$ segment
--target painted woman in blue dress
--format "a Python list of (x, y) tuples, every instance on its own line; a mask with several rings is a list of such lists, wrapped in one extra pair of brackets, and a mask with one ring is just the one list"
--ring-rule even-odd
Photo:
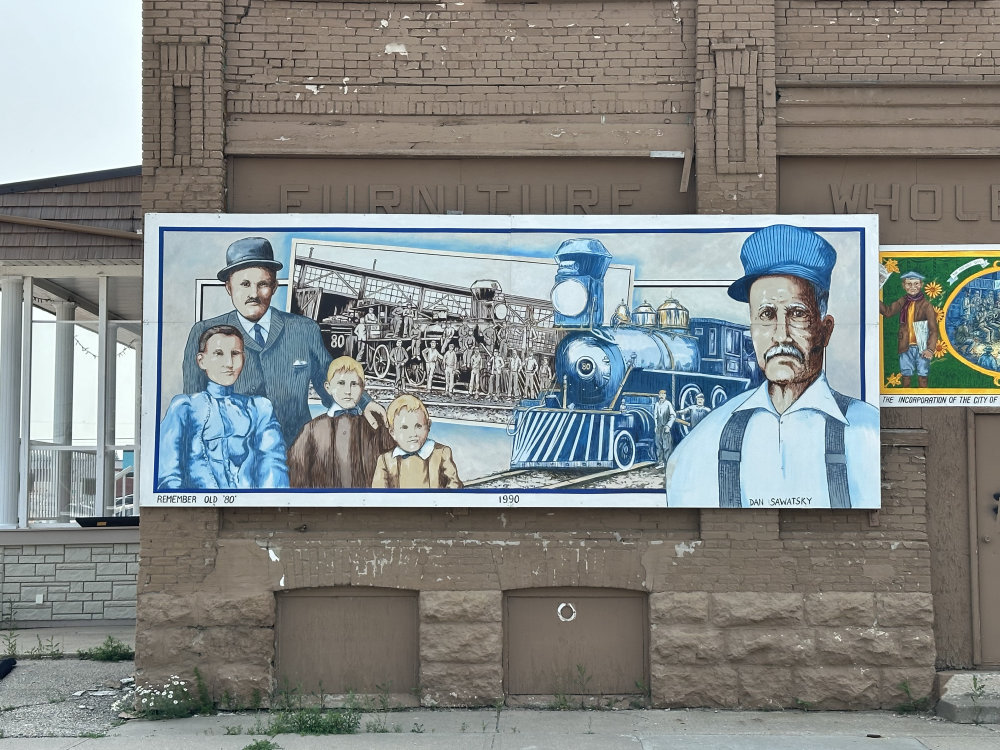
[(200, 335), (196, 359), (198, 367), (205, 372), (208, 382), (204, 391), (176, 396), (171, 402), (160, 425), (157, 480), (157, 490), (247, 489), (288, 488), (285, 442), (271, 403), (267, 398), (236, 393), (233, 388), (245, 362), (242, 332), (234, 326), (218, 325), (207, 329)]

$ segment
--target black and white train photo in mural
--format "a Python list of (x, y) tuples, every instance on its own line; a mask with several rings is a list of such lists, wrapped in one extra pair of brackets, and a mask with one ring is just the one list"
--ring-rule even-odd
[(584, 217), (220, 216), (152, 214), (147, 219), (145, 348), (141, 503), (179, 506), (734, 507), (874, 508), (879, 507), (876, 219), (855, 217)]

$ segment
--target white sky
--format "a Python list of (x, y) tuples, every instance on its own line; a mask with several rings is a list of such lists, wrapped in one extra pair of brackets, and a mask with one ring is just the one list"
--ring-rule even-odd
[[(141, 159), (141, 0), (0, 0), (0, 179), (0, 184), (140, 165)], [(83, 396), (96, 388), (90, 360), (81, 345), (96, 351), (96, 337), (81, 329), (74, 355), (79, 366), (75, 380), (74, 430), (76, 442), (94, 440), (95, 418), (94, 399)], [(51, 374), (33, 378), (32, 438), (51, 439)], [(127, 405), (134, 399), (134, 391), (120, 383), (119, 401)], [(120, 439), (132, 439), (132, 424), (119, 426)], [(127, 384), (135, 365), (129, 361), (123, 368)], [(52, 331), (38, 330), (39, 344)]]
[(141, 0), (0, 0), (0, 100), (3, 108), (0, 117), (0, 184), (138, 165), (141, 160)]

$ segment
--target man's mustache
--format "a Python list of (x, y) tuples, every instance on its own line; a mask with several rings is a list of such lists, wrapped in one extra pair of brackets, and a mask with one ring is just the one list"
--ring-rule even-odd
[(767, 350), (764, 357), (765, 362), (769, 362), (772, 358), (779, 356), (789, 356), (797, 359), (800, 363), (804, 363), (804, 354), (799, 348), (791, 344), (776, 344)]
[(261, 301), (259, 297), (250, 297), (246, 300), (245, 304), (261, 304)]

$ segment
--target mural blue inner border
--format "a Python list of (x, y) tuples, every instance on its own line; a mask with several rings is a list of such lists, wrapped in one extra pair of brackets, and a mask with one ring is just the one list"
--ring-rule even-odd
[[(373, 233), (510, 234), (550, 234), (579, 232), (579, 227), (517, 228), (391, 227), (321, 226), (249, 226), (239, 225), (220, 227), (199, 226), (189, 227), (159, 226), (158, 231), (158, 276), (157, 327), (156, 415), (162, 411), (161, 367), (163, 312), (163, 259), (165, 234), (175, 232), (224, 233), (257, 232), (334, 233), (340, 232)], [(603, 235), (626, 234), (715, 234), (749, 232), (756, 231), (760, 226), (732, 226), (713, 228), (700, 228), (586, 229), (588, 234)], [(865, 227), (843, 227), (803, 226), (812, 231), (828, 233), (855, 233), (859, 235), (860, 291), (860, 320), (865, 321), (865, 304), (866, 282), (864, 266), (867, 249)], [(375, 494), (426, 494), (426, 490), (350, 488), (309, 489), (296, 487), (295, 494), (356, 494), (361, 490)], [(156, 429), (153, 476), (149, 478), (151, 492), (156, 493), (155, 481), (159, 468), (159, 430)], [(588, 495), (609, 493), (608, 489), (565, 489), (558, 493)], [(264, 495), (289, 493), (290, 489), (252, 489), (239, 492)], [(862, 363), (860, 370), (861, 399), (866, 400), (867, 389), (866, 370)], [(866, 328), (863, 324), (860, 331), (859, 362), (864, 363)], [(496, 494), (496, 489), (466, 488), (459, 492), (477, 494)], [(616, 494), (649, 494), (649, 489), (617, 489)], [(533, 490), (543, 495), (546, 490)]]

